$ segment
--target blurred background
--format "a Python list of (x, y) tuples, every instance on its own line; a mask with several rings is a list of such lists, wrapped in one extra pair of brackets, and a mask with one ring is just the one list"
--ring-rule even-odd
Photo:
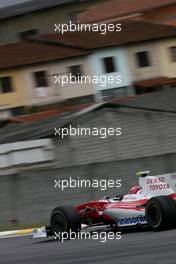
[[(0, 230), (22, 227), (40, 226), (48, 223), (51, 210), (56, 206), (64, 204), (73, 204), (99, 198), (105, 195), (115, 195), (127, 192), (130, 186), (137, 183), (138, 179), (135, 175), (137, 171), (150, 170), (152, 174), (162, 174), (176, 171), (176, 11), (176, 0), (145, 1), (141, 0), (93, 0), (55, 0), (9, 1), (1, 1), (0, 12)], [(66, 179), (70, 177), (88, 179), (122, 179), (122, 189), (111, 189), (106, 193), (96, 189), (69, 189), (62, 191), (54, 188), (54, 179)], [(70, 23), (98, 24), (122, 24), (122, 32), (109, 32), (104, 35), (99, 32), (68, 32), (63, 35), (55, 32), (55, 24)], [(66, 136), (62, 138), (55, 134), (55, 129), (71, 126), (75, 127), (92, 128), (122, 128), (122, 136), (109, 136), (103, 139), (98, 136)], [(80, 76), (96, 76), (100, 78), (122, 76), (121, 84), (110, 82), (103, 85), (99, 83), (79, 83)], [(69, 73), (76, 78), (76, 83), (69, 83), (64, 86), (55, 82), (55, 76), (69, 76)]]

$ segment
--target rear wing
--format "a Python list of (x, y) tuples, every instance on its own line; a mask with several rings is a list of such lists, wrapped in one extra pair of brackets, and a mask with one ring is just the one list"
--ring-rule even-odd
[(139, 180), (139, 184), (142, 188), (143, 191), (147, 194), (151, 196), (168, 195), (175, 193), (176, 193), (176, 173), (162, 174), (163, 175), (150, 176), (149, 174), (150, 172), (148, 171), (144, 171), (146, 172), (140, 172), (136, 175), (140, 176)]

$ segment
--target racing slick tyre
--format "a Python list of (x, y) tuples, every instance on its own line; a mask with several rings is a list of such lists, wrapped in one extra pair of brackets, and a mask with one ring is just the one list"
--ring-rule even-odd
[(159, 197), (154, 197), (149, 200), (146, 206), (146, 210), (145, 212), (147, 221), (149, 226), (153, 229), (157, 231), (161, 230), (168, 229), (176, 227), (176, 204), (173, 200), (173, 199), (167, 196), (157, 196)]
[(57, 207), (52, 211), (50, 218), (50, 225), (52, 230), (54, 234), (62, 234), (66, 232), (69, 233), (69, 231), (71, 231), (77, 233), (80, 231), (81, 227), (81, 219), (75, 208), (73, 206), (65, 205), (67, 206)]

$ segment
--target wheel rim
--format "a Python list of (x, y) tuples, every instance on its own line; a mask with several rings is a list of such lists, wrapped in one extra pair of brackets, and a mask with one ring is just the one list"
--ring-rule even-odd
[(52, 225), (53, 231), (57, 233), (57, 234), (67, 231), (67, 226), (68, 226), (66, 217), (60, 212), (55, 212), (55, 213), (52, 217)]
[(156, 227), (160, 226), (162, 218), (161, 212), (160, 211), (156, 205), (155, 204), (151, 204), (147, 209), (147, 218), (148, 222), (151, 226)]

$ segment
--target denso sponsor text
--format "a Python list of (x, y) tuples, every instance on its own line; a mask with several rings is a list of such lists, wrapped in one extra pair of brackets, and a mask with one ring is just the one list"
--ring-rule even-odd
[(165, 183), (165, 179), (164, 177), (161, 177), (157, 178), (151, 178), (147, 179), (147, 183), (149, 186), (150, 190), (160, 190), (169, 189), (170, 187), (171, 186), (167, 183)]
[(153, 178), (148, 178), (147, 180), (147, 184), (153, 184), (160, 183), (164, 183), (165, 182), (165, 178), (163, 177), (155, 178), (157, 177)]

